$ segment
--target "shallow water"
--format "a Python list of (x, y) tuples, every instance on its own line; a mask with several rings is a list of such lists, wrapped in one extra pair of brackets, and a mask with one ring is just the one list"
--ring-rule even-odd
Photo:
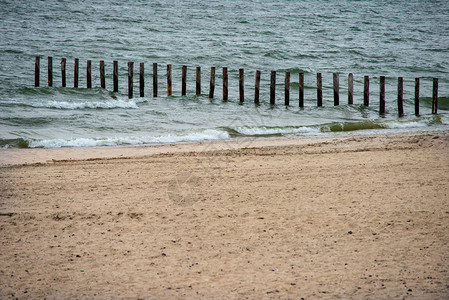
[[(323, 135), (337, 132), (374, 130), (381, 133), (391, 131), (440, 129), (449, 128), (449, 22), (449, 3), (445, 1), (245, 1), (238, 0), (217, 1), (130, 1), (80, 1), (0, 1), (0, 147), (64, 147), (162, 143), (247, 137)], [(432, 77), (439, 78), (439, 112), (437, 116), (431, 114)], [(379, 115), (379, 76), (386, 76), (386, 114)], [(404, 80), (404, 116), (398, 117), (397, 98), (397, 79), (400, 75)], [(316, 72), (323, 73), (324, 107), (316, 107)], [(333, 107), (332, 75), (335, 71), (340, 73), (340, 106)], [(134, 61), (134, 99), (127, 96), (127, 61)], [(414, 80), (421, 77), (420, 117), (414, 116)], [(222, 67), (229, 67), (229, 101), (222, 102)], [(145, 97), (138, 97), (138, 69), (140, 61), (145, 63)], [(291, 106), (284, 106), (284, 74), (291, 71)], [(240, 105), (238, 90), (238, 68), (245, 69), (245, 102)], [(298, 108), (299, 72), (305, 73), (305, 108)], [(119, 61), (119, 93), (112, 93), (112, 60)], [(173, 65), (173, 96), (166, 97), (166, 64)], [(347, 73), (354, 73), (354, 105), (347, 105)], [(270, 106), (270, 73), (277, 70), (276, 105)], [(259, 105), (254, 104), (254, 75), (257, 69), (262, 73)], [(216, 66), (215, 99), (208, 99), (210, 67)], [(41, 56), (40, 88), (34, 88), (34, 61), (36, 54)], [(370, 75), (370, 107), (363, 106), (363, 78)], [(202, 66), (202, 95), (195, 96), (195, 66)], [(152, 96), (152, 63), (158, 63), (158, 98)], [(73, 88), (73, 66), (75, 57), (80, 59), (80, 88)], [(47, 56), (53, 56), (54, 87), (47, 87)], [(59, 64), (62, 57), (67, 58), (67, 88), (62, 88)], [(187, 96), (181, 96), (181, 67), (188, 66)], [(99, 60), (104, 60), (106, 67), (106, 89), (100, 89)], [(86, 59), (92, 60), (92, 89), (86, 89)]]

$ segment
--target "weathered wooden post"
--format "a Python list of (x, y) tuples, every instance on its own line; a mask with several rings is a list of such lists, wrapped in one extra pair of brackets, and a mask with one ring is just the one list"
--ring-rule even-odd
[(243, 103), (244, 101), (244, 69), (240, 68), (242, 69), (239, 69), (239, 95), (240, 103)]
[(385, 76), (380, 76), (380, 103), (379, 110), (380, 114), (385, 114)]
[(333, 83), (334, 101), (334, 106), (338, 106), (339, 104), (339, 74), (337, 73), (333, 73)]
[(113, 92), (118, 92), (118, 61), (113, 61)]
[(322, 82), (322, 75), (321, 73), (317, 73), (317, 106), (320, 107), (323, 105)]
[(351, 73), (349, 73), (348, 78), (348, 104), (353, 104), (353, 74)]
[(87, 60), (87, 73), (86, 77), (87, 81), (87, 88), (91, 88), (92, 87), (91, 80), (92, 80), (91, 73), (91, 60)]
[(104, 88), (106, 87), (105, 82), (105, 74), (104, 61), (102, 60), (100, 60), (100, 78), (101, 88), (105, 89)]
[(139, 81), (139, 85), (140, 97), (144, 97), (144, 90), (145, 86), (144, 77), (144, 64), (142, 61), (140, 64)]
[(369, 76), (364, 76), (364, 104), (365, 106), (369, 106)]
[(275, 100), (276, 76), (276, 71), (271, 71), (270, 88), (270, 104), (273, 105), (275, 104)]
[(255, 79), (255, 91), (254, 102), (257, 104), (259, 104), (260, 88), (260, 82), (261, 74), (260, 70), (256, 70)]
[(432, 108), (432, 114), (437, 114), (438, 108), (438, 78), (433, 78), (433, 91)]
[(48, 86), (51, 87), (52, 87), (53, 78), (52, 65), (52, 58), (50, 55), (48, 58)]
[(37, 87), (39, 87), (40, 83), (40, 56), (36, 56), (35, 59), (35, 82), (34, 86)]
[(398, 114), (399, 116), (403, 116), (404, 115), (403, 104), (403, 77), (398, 77), (398, 96), (397, 100), (398, 108)]
[(158, 91), (158, 84), (157, 67), (157, 63), (153, 63), (153, 97), (157, 97)]
[(420, 99), (419, 93), (420, 95), (420, 78), (415, 78), (415, 115), (418, 116), (419, 116), (419, 105)]
[(228, 69), (227, 67), (223, 67), (223, 101), (227, 101), (228, 99)]
[(285, 75), (285, 79), (284, 96), (284, 101), (286, 106), (289, 106), (290, 104), (290, 72), (286, 72)]
[(62, 83), (62, 87), (66, 87), (66, 58), (62, 58), (61, 61), (61, 75)]
[(184, 96), (186, 95), (186, 84), (187, 70), (187, 66), (183, 65), (185, 66), (182, 66), (182, 82), (181, 95)]
[(74, 65), (74, 88), (78, 88), (79, 72), (79, 59), (77, 58), (75, 58)]
[(131, 98), (133, 97), (133, 62), (128, 62), (128, 97)]
[(196, 94), (197, 96), (201, 94), (201, 67), (197, 66), (196, 69)]
[(214, 97), (215, 83), (215, 67), (211, 67), (210, 80), (209, 97), (209, 98), (213, 98)]
[(167, 96), (172, 96), (172, 66), (171, 64), (167, 64)]
[(304, 107), (304, 73), (299, 73), (299, 107), (302, 108)]

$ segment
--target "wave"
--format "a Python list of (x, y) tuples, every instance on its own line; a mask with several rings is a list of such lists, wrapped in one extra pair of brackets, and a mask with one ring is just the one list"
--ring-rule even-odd
[(381, 120), (367, 120), (355, 122), (335, 122), (318, 125), (302, 126), (271, 127), (261, 126), (245, 126), (227, 129), (231, 137), (248, 136), (286, 136), (295, 135), (302, 136), (319, 135), (325, 133), (329, 133), (346, 132), (367, 130), (392, 129), (407, 129), (424, 128), (436, 125), (449, 125), (449, 118), (442, 115), (438, 115), (428, 118), (423, 118), (419, 120), (389, 120), (385, 121)]
[(21, 138), (16, 138), (18, 139), (0, 139), (0, 149), (15, 148), (28, 148), (29, 146), (29, 141), (25, 139)]
[(354, 122), (335, 122), (327, 124), (325, 124), (320, 127), (322, 133), (323, 132), (346, 132), (359, 130), (380, 129), (384, 129), (388, 128), (386, 124), (382, 122), (373, 121), (367, 120), (368, 121)]
[(110, 99), (102, 101), (66, 101), (48, 100), (44, 100), (39, 102), (33, 101), (34, 102), (14, 101), (0, 101), (0, 105), (16, 106), (20, 106), (38, 108), (43, 108), (60, 109), (67, 110), (90, 109), (115, 109), (119, 108), (124, 109), (137, 109), (139, 108), (138, 104), (146, 101), (147, 100), (135, 99), (124, 100), (122, 99)]
[(45, 139), (20, 138), (14, 139), (0, 139), (0, 148), (50, 148), (73, 147), (87, 147), (152, 144), (179, 143), (180, 142), (198, 142), (211, 140), (224, 140), (234, 138), (256, 138), (290, 136), (317, 136), (343, 132), (351, 132), (356, 131), (370, 133), (378, 133), (378, 130), (409, 131), (430, 129), (442, 125), (447, 129), (449, 125), (449, 117), (440, 115), (436, 115), (428, 118), (422, 118), (418, 120), (366, 120), (358, 122), (334, 122), (325, 124), (305, 126), (287, 126), (281, 127), (253, 126), (225, 127), (214, 129), (206, 129), (199, 131), (176, 134), (172, 134), (148, 136), (110, 137), (88, 137)]
[(14, 107), (15, 106), (24, 107), (45, 108), (69, 110), (90, 109), (139, 109), (138, 104), (148, 101), (144, 98), (129, 98), (126, 96), (117, 94), (102, 88), (90, 88), (92, 89), (81, 88), (43, 87), (34, 88), (26, 87), (16, 89), (0, 90), (0, 106)]
[(423, 118), (419, 120), (393, 120), (383, 121), (369, 120), (357, 122), (336, 122), (320, 126), (322, 132), (347, 132), (361, 130), (391, 129), (405, 129), (422, 128), (429, 127), (433, 125), (448, 125), (449, 119), (443, 116), (438, 115), (428, 118)]
[(0, 147), (5, 149), (10, 147), (17, 148), (50, 148), (73, 147), (91, 147), (108, 146), (131, 145), (158, 144), (188, 142), (195, 142), (211, 140), (222, 140), (230, 138), (228, 132), (220, 130), (208, 129), (199, 132), (175, 135), (147, 136), (125, 137), (102, 137), (92, 138), (82, 137), (66, 139), (28, 139), (20, 138), (16, 139), (0, 140)]
[(321, 132), (319, 127), (310, 126), (290, 127), (273, 127), (259, 126), (253, 127), (243, 126), (241, 127), (237, 127), (232, 129), (236, 136), (278, 136), (295, 134), (306, 135), (315, 135)]

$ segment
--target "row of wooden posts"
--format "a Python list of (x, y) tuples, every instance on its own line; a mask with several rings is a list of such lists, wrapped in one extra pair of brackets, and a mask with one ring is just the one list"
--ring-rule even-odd
[[(403, 77), (398, 77), (398, 93), (397, 102), (399, 115), (404, 115), (403, 102)], [(385, 76), (380, 76), (380, 102), (379, 110), (381, 114), (385, 114)], [(433, 78), (432, 114), (436, 114), (438, 106), (438, 78)], [(323, 101), (322, 74), (317, 72), (317, 106), (323, 106)], [(333, 81), (334, 103), (335, 106), (339, 105), (339, 73), (333, 73)], [(276, 71), (271, 71), (270, 86), (270, 104), (275, 105)], [(128, 96), (133, 98), (133, 62), (128, 62)], [(227, 67), (223, 67), (222, 73), (223, 83), (223, 101), (228, 100), (228, 71)], [(304, 108), (304, 73), (299, 73), (299, 106)], [(420, 78), (415, 78), (415, 114), (419, 116)], [(255, 85), (254, 102), (259, 104), (260, 84), (261, 73), (258, 69), (255, 74)], [(285, 72), (285, 105), (290, 105), (290, 72)], [(240, 102), (244, 102), (244, 69), (239, 69), (239, 96)], [(167, 95), (172, 96), (172, 64), (167, 64)], [(118, 61), (113, 61), (113, 91), (118, 93)], [(140, 97), (144, 97), (144, 63), (140, 63), (139, 87)], [(158, 91), (157, 63), (153, 63), (153, 97), (157, 97)], [(348, 104), (353, 104), (353, 73), (348, 74)], [(215, 67), (211, 67), (210, 78), (209, 98), (214, 98), (215, 82)], [(369, 76), (364, 76), (364, 105), (369, 107)], [(38, 87), (40, 79), (40, 57), (36, 55), (35, 64), (35, 86)], [(201, 95), (201, 68), (196, 66), (196, 95)], [(48, 86), (53, 86), (53, 76), (52, 57), (48, 57)], [(187, 66), (182, 66), (182, 85), (181, 96), (186, 95), (186, 88)], [(79, 59), (76, 58), (74, 65), (74, 87), (78, 89), (79, 69)], [(66, 59), (62, 57), (61, 62), (62, 87), (66, 87)], [(100, 80), (101, 88), (105, 88), (105, 69), (104, 61), (100, 60)], [(91, 60), (87, 60), (87, 88), (92, 88)]]

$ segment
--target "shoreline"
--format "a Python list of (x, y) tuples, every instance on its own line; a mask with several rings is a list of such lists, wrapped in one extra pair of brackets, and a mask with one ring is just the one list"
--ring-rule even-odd
[(422, 136), (434, 133), (449, 133), (447, 129), (440, 130), (409, 131), (405, 132), (389, 132), (372, 134), (347, 132), (334, 135), (320, 136), (270, 137), (266, 138), (256, 137), (228, 140), (218, 140), (195, 142), (185, 142), (162, 144), (140, 145), (126, 145), (94, 147), (73, 147), (51, 148), (18, 148), (0, 149), (0, 168), (22, 165), (53, 163), (63, 161), (77, 161), (107, 159), (119, 159), (143, 157), (165, 153), (197, 152), (223, 150), (236, 150), (251, 147), (292, 146), (300, 146), (317, 144), (329, 141), (335, 141), (344, 142), (345, 140), (358, 141), (362, 141), (368, 139), (377, 139), (382, 140), (389, 137), (396, 138), (407, 138), (413, 136)]

